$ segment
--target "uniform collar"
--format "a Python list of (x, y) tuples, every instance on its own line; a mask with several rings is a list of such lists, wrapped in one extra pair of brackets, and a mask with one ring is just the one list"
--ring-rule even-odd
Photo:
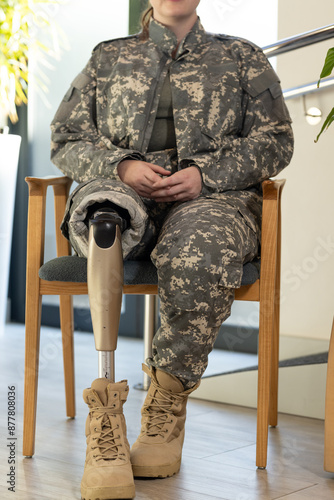
[[(152, 19), (149, 28), (149, 37), (163, 52), (170, 56), (177, 44), (177, 40), (176, 35), (165, 26), (154, 19)], [(206, 37), (206, 33), (201, 23), (199, 18), (198, 18), (191, 30), (180, 43), (175, 59), (177, 58), (185, 53), (194, 51), (198, 45), (204, 43)]]

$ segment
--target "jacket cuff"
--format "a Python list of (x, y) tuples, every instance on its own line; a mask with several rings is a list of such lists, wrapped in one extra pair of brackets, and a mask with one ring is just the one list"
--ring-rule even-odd
[(182, 160), (180, 164), (180, 170), (182, 170), (186, 168), (191, 167), (193, 166), (197, 168), (201, 176), (201, 180), (202, 184), (201, 194), (207, 194), (207, 189), (203, 182), (203, 177), (201, 169), (196, 162), (192, 159), (184, 159), (186, 160)]

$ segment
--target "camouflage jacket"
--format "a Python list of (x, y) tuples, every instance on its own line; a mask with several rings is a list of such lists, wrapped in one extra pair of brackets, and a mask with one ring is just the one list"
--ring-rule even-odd
[(176, 45), (176, 36), (165, 27), (153, 20), (150, 25), (149, 39), (143, 41), (139, 34), (101, 43), (95, 48), (87, 65), (74, 80), (63, 100), (52, 123), (52, 145), (51, 158), (61, 171), (78, 182), (83, 182), (93, 178), (119, 179), (117, 172), (117, 163), (126, 158), (142, 159), (169, 168), (169, 155), (163, 152), (147, 153), (163, 83), (169, 69), (170, 77), (179, 169), (195, 162), (201, 172), (204, 194), (230, 192), (234, 199), (238, 198), (237, 191), (246, 190), (281, 171), (290, 161), (293, 149), (293, 139), (289, 114), (283, 99), (279, 79), (260, 48), (243, 39), (205, 32), (199, 20), (181, 43), (173, 59), (171, 55)]

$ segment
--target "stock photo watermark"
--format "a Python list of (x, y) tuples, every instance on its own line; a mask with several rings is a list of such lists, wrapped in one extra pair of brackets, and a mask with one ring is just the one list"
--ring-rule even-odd
[(8, 491), (15, 493), (16, 489), (17, 476), (16, 463), (17, 440), (16, 431), (16, 416), (17, 412), (16, 403), (16, 385), (9, 385), (7, 388), (7, 442), (6, 446), (7, 452), (7, 467), (6, 482)]
[(210, 0), (206, 0), (206, 2), (203, 1), (203, 8), (206, 4), (207, 8), (214, 9), (219, 16), (224, 16), (225, 14), (233, 12), (234, 10), (246, 2), (246, 0), (213, 0), (215, 1)]
[[(328, 235), (325, 237), (317, 237), (316, 242), (312, 254), (305, 257), (303, 259), (300, 263), (291, 265), (291, 268), (282, 273), (282, 284), (287, 285), (289, 290), (293, 292), (298, 291), (303, 282), (309, 279), (311, 275), (315, 273), (319, 268), (319, 266), (333, 256), (334, 252), (334, 235)], [(284, 296), (280, 298), (282, 304), (285, 298)]]

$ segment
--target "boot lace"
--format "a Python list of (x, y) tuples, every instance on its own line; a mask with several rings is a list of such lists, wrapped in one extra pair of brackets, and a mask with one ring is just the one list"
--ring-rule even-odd
[[(108, 460), (125, 459), (125, 453), (121, 452), (122, 445), (119, 441), (121, 437), (121, 432), (119, 423), (112, 424), (109, 416), (116, 419), (116, 414), (122, 412), (115, 410), (114, 406), (108, 407), (101, 406), (103, 407), (95, 407), (91, 412), (97, 421), (102, 418), (100, 436), (92, 439), (97, 440), (96, 446), (91, 447), (95, 450), (94, 458), (98, 461), (101, 460)], [(95, 432), (99, 429), (95, 428)]]
[(147, 416), (148, 420), (146, 424), (146, 435), (151, 436), (161, 436), (169, 430), (164, 427), (166, 423), (171, 422), (171, 418), (173, 415), (172, 406), (176, 403), (183, 402), (184, 396), (173, 393), (173, 394), (159, 388), (157, 388), (150, 402), (143, 410), (143, 415)]

